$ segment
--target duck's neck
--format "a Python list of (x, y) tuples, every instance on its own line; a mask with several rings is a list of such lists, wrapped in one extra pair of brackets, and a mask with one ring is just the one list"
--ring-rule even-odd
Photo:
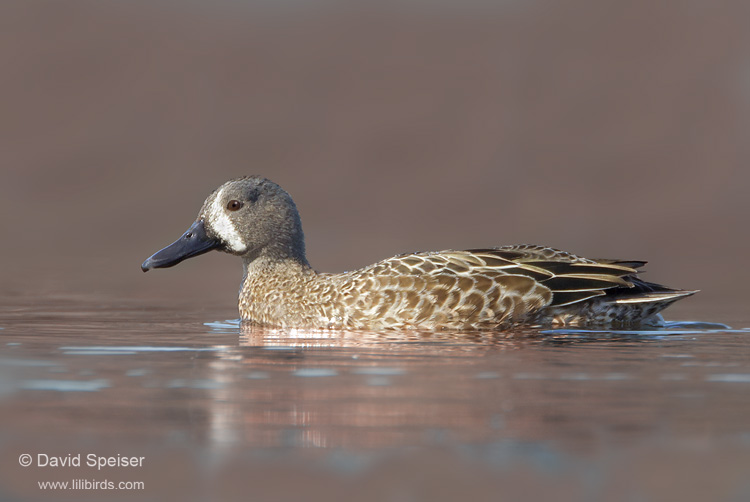
[(262, 280), (263, 276), (272, 277), (294, 276), (303, 273), (307, 273), (312, 271), (312, 267), (308, 263), (304, 254), (276, 253), (261, 252), (253, 256), (248, 255), (243, 257), (244, 278), (243, 283), (251, 277), (257, 280)]
[(252, 267), (266, 268), (273, 266), (282, 266), (286, 264), (298, 264), (309, 269), (306, 257), (304, 235), (300, 217), (290, 197), (286, 204), (278, 208), (278, 214), (273, 214), (279, 218), (268, 220), (274, 222), (274, 227), (268, 227), (268, 223), (262, 226), (256, 234), (256, 238), (249, 241), (258, 243), (257, 247), (252, 247), (242, 255), (245, 271)]
[(294, 258), (288, 256), (284, 258), (274, 255), (262, 254), (252, 260), (244, 260), (244, 276), (239, 295), (239, 307), (241, 319), (267, 325), (284, 326), (302, 322), (297, 308), (309, 285), (317, 280), (318, 274), (312, 269), (303, 256)]

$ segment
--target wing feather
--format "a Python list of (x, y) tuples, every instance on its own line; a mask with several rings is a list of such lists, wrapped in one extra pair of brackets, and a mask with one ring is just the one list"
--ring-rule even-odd
[(408, 327), (455, 326), (480, 326), (521, 320), (545, 307), (562, 307), (605, 296), (610, 302), (629, 303), (670, 300), (686, 294), (641, 281), (637, 278), (638, 270), (646, 262), (618, 260), (592, 260), (552, 248), (528, 245), (460, 251), (450, 250), (400, 255), (348, 274), (345, 290), (368, 292), (356, 296), (349, 318), (354, 324), (361, 316), (364, 322), (374, 313), (392, 325)]
[[(491, 270), (510, 275), (522, 275), (532, 278), (541, 285), (551, 290), (553, 296), (549, 306), (562, 306), (580, 302), (615, 291), (632, 289), (638, 270), (646, 262), (638, 261), (610, 260), (592, 260), (552, 248), (530, 245), (522, 245), (488, 249), (479, 249), (462, 252), (471, 257), (472, 266), (480, 270)], [(484, 265), (475, 265), (477, 257)], [(456, 258), (459, 253), (453, 252)]]

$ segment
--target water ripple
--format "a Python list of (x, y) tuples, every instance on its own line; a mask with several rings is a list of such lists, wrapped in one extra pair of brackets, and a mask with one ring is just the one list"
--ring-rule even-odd
[(111, 386), (108, 380), (100, 379), (87, 381), (67, 380), (33, 379), (35, 380), (27, 380), (20, 383), (19, 388), (27, 390), (41, 390), (67, 392), (94, 392)]

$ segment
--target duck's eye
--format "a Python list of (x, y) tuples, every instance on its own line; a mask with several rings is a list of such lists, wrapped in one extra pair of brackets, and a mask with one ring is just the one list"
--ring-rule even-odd
[(228, 210), (232, 211), (236, 211), (243, 207), (243, 203), (241, 201), (235, 200), (230, 200), (226, 206)]

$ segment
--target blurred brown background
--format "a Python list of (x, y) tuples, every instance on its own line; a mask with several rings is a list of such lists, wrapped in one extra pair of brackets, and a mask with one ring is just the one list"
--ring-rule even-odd
[(742, 308), (746, 303), (750, 170), (750, 5), (746, 2), (553, 1), (459, 2), (187, 1), (17, 0), (0, 2), (0, 234), (3, 240), (0, 294), (80, 294), (211, 305), (232, 316), (242, 267), (237, 259), (214, 252), (171, 269), (143, 275), (138, 266), (149, 255), (177, 238), (194, 218), (206, 194), (230, 177), (262, 173), (292, 193), (303, 216), (310, 262), (320, 270), (341, 272), (405, 251), (478, 247), (529, 242), (554, 246), (587, 256), (650, 260), (648, 279), (704, 292), (681, 305), (685, 317), (701, 309)]

